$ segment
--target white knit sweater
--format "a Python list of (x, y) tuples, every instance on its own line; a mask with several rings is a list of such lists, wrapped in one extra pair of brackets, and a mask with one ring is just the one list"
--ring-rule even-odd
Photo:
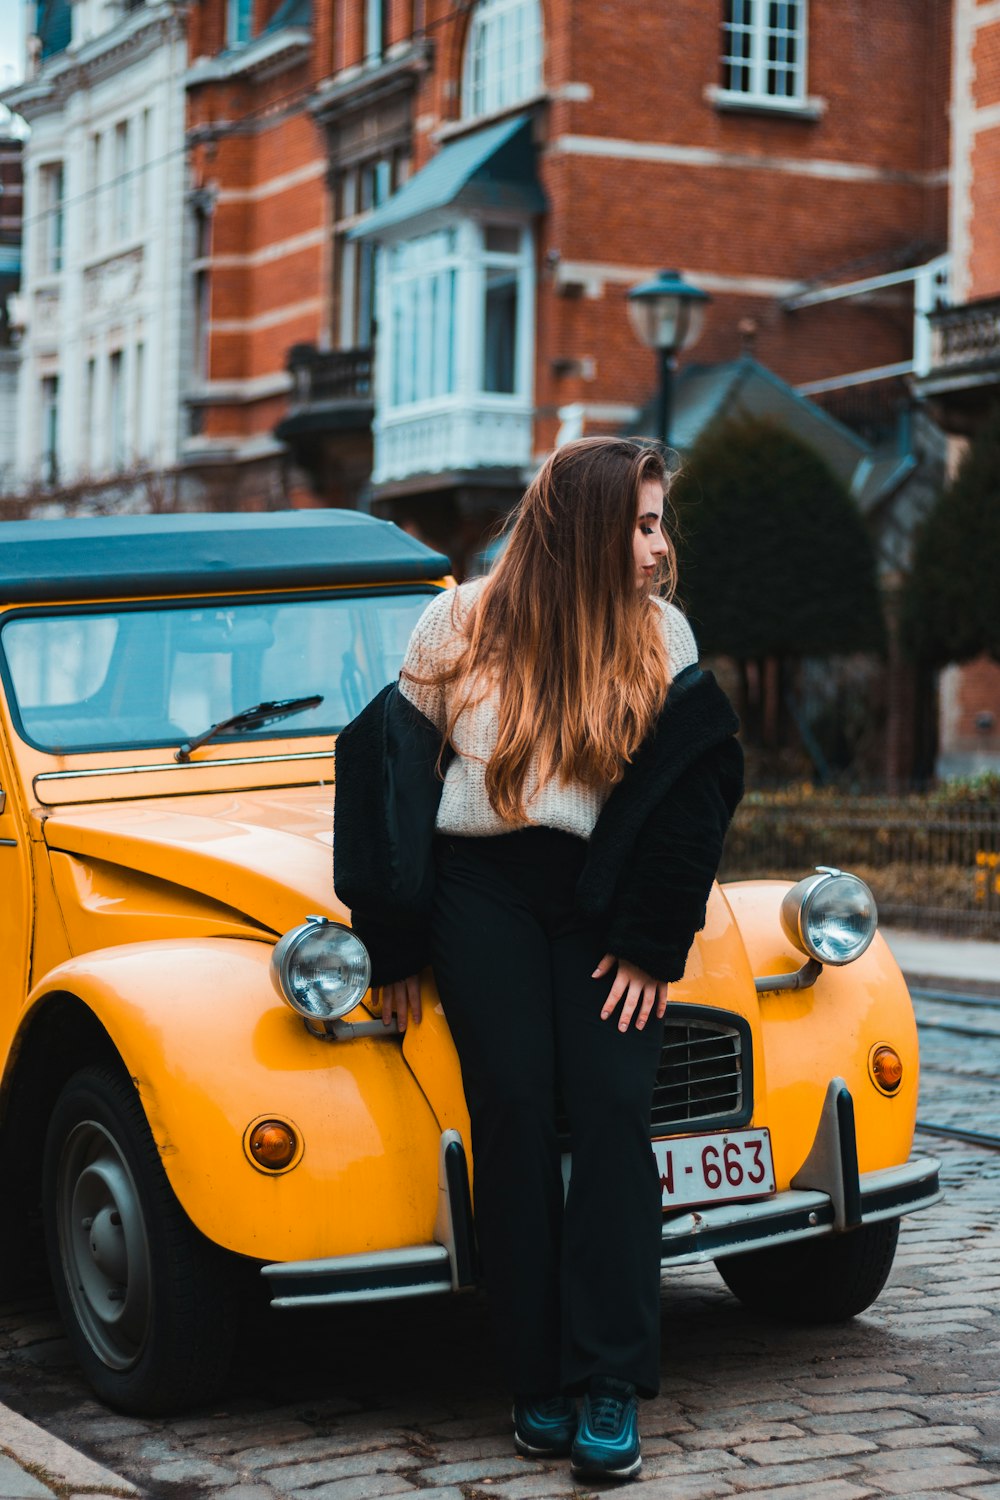
[[(496, 699), (488, 696), (460, 713), (452, 734), (456, 753), (446, 772), (437, 818), (439, 832), (461, 836), (495, 835), (510, 831), (512, 825), (501, 820), (489, 804), (485, 783), (485, 767), (496, 744), (498, 729)], [(563, 783), (555, 776), (539, 787), (537, 768), (531, 767), (527, 776), (525, 802), (530, 824), (560, 829), (588, 840), (610, 789), (597, 790), (576, 782)], [(403, 669), (427, 677), (455, 656), (464, 642), (453, 622), (452, 608), (462, 612), (476, 597), (484, 580), (475, 580), (452, 591), (444, 591), (432, 600), (416, 625), (409, 642)], [(698, 658), (697, 648), (691, 628), (679, 609), (654, 597), (650, 603), (660, 611), (672, 678)], [(444, 734), (455, 685), (439, 687), (416, 683), (403, 675), (399, 689)]]

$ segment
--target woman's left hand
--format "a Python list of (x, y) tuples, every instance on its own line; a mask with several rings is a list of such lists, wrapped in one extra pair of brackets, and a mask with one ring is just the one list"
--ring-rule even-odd
[(617, 965), (617, 973), (601, 1012), (601, 1019), (606, 1021), (623, 1001), (618, 1024), (618, 1030), (625, 1033), (635, 1015), (636, 1030), (642, 1030), (654, 1008), (658, 1020), (665, 1015), (668, 993), (668, 984), (655, 978), (637, 966), (612, 954), (605, 954), (591, 976), (596, 979), (602, 977)]

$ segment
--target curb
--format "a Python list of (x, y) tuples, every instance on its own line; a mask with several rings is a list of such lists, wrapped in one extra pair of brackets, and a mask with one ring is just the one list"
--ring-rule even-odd
[(880, 927), (880, 931), (910, 984), (930, 988), (944, 983), (945, 988), (972, 993), (988, 993), (1000, 990), (1000, 943), (981, 939), (957, 938), (942, 938), (909, 930)]
[(139, 1496), (140, 1492), (135, 1485), (100, 1465), (28, 1419), (0, 1403), (0, 1496), (5, 1500), (68, 1500), (86, 1496), (93, 1500)]

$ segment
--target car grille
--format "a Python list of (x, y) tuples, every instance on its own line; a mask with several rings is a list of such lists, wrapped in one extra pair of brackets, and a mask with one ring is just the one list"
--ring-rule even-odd
[(714, 1021), (688, 1018), (667, 1023), (654, 1094), (651, 1122), (653, 1135), (674, 1132), (710, 1121), (719, 1125), (741, 1122), (744, 1116), (744, 1066), (748, 1062), (749, 1040), (737, 1026)]
[[(668, 1017), (654, 1091), (650, 1132), (653, 1137), (683, 1133), (695, 1130), (723, 1130), (747, 1124), (752, 1116), (753, 1100), (752, 1044), (749, 1024), (741, 1017), (707, 1007), (668, 1004)], [(557, 1094), (557, 1130), (563, 1150), (571, 1149), (569, 1124), (561, 1100)]]

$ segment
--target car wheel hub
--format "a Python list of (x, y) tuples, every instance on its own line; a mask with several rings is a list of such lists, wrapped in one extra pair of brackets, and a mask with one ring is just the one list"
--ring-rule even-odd
[(97, 1355), (112, 1369), (127, 1369), (140, 1357), (145, 1341), (150, 1315), (150, 1279), (149, 1246), (135, 1183), (117, 1142), (99, 1123), (90, 1121), (79, 1124), (67, 1138), (60, 1161), (58, 1203), (59, 1238), (66, 1285), (79, 1324)]

